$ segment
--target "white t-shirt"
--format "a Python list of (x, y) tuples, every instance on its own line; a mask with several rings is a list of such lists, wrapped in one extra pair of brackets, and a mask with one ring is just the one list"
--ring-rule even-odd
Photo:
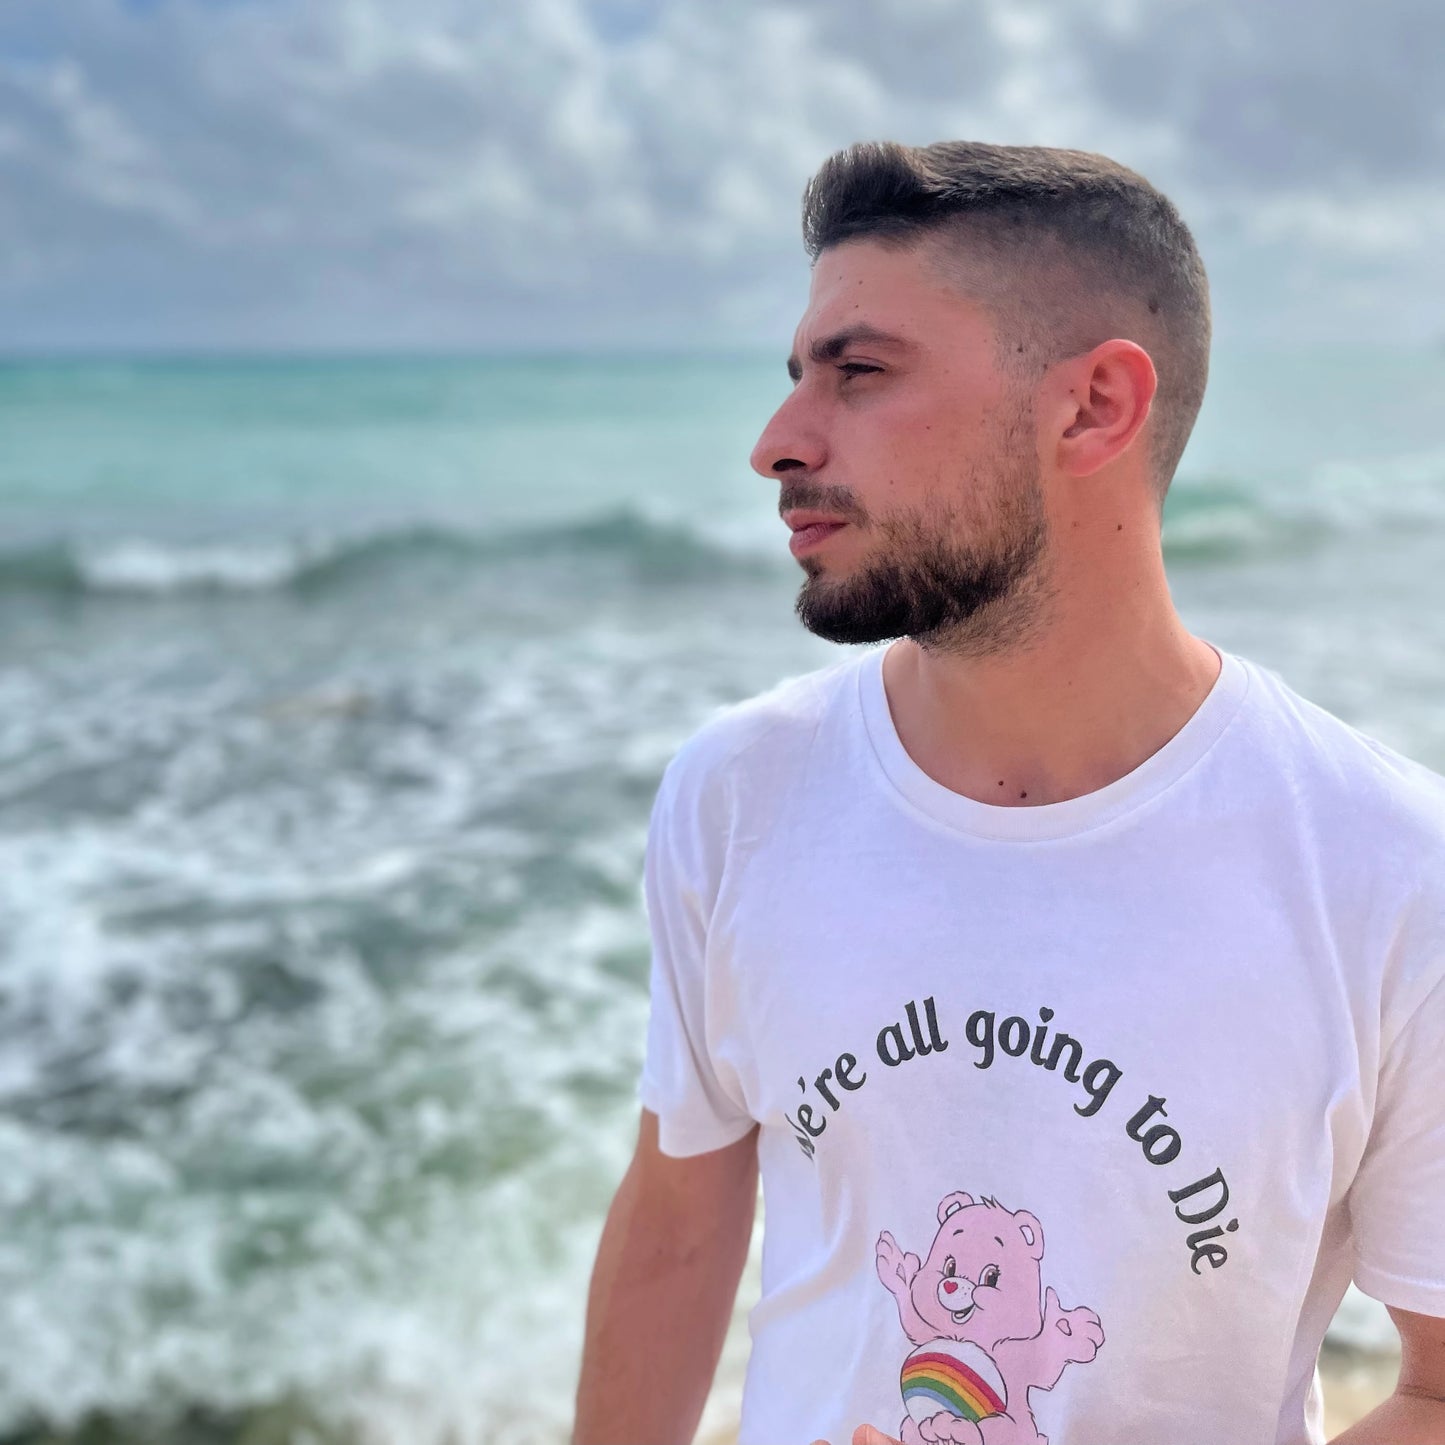
[(690, 737), (667, 768), (654, 804), (644, 877), (653, 948), (647, 1054), (637, 1097), (659, 1116), (661, 1149), (679, 1157), (723, 1147), (757, 1124), (765, 1219), (761, 1298), (752, 1311), (740, 1445), (840, 1444), (865, 1419), (896, 1435), (939, 1413), (958, 1439), (1010, 1442), (1280, 1445), (1324, 1441), (1317, 1350), (1349, 1281), (1386, 1304), (1445, 1315), (1445, 780), (1298, 696), (1273, 672), (1225, 651), (1214, 688), (1182, 730), (1130, 774), (1086, 796), (1043, 806), (994, 807), (948, 790), (912, 762), (891, 721), (877, 647), (726, 709)]

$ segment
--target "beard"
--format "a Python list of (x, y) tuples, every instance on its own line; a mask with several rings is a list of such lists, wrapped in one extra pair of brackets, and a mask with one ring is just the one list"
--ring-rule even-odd
[(803, 559), (808, 575), (795, 603), (796, 616), (809, 631), (831, 642), (864, 645), (908, 636), (926, 650), (975, 657), (1017, 650), (1047, 595), (1044, 572), (1049, 532), (1042, 492), (1034, 465), (1032, 437), (1016, 424), (1007, 428), (997, 456), (1009, 459), (994, 471), (985, 506), (967, 509), (941, 504), (853, 524), (878, 539), (871, 556), (852, 573), (834, 577), (820, 560)]

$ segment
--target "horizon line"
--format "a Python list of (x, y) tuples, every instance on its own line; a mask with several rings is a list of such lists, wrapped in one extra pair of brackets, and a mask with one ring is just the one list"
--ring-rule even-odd
[(242, 345), (139, 347), (61, 347), (0, 349), (0, 365), (82, 362), (115, 363), (194, 361), (483, 361), (654, 360), (742, 358), (773, 358), (774, 350), (761, 342), (748, 345), (646, 347), (612, 345), (586, 346), (450, 347), (379, 346), (353, 347), (329, 346), (262, 346)]

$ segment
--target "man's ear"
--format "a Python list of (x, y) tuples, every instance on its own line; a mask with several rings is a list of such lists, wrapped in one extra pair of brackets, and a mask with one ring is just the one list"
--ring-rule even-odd
[(1129, 448), (1148, 419), (1158, 383), (1152, 360), (1144, 349), (1133, 341), (1116, 337), (1061, 366), (1047, 414), (1056, 430), (1052, 442), (1059, 469), (1071, 477), (1086, 477), (1103, 468)]

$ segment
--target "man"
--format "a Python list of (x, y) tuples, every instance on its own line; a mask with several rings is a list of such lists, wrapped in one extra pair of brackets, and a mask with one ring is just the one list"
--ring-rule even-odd
[(1137, 174), (1095, 154), (951, 142), (923, 148), (860, 144), (828, 160), (804, 194), (813, 286), (788, 367), (796, 385), (758, 440), (753, 467), (774, 481), (804, 579), (796, 610), (807, 628), (839, 643), (885, 643), (726, 710), (688, 740), (665, 772), (653, 810), (644, 880), (653, 940), (652, 1005), (637, 1151), (608, 1216), (592, 1278), (575, 1445), (687, 1441), (697, 1426), (746, 1254), (760, 1167), (766, 1212), (761, 1301), (753, 1309), (740, 1445), (843, 1441), (1292, 1445), (1323, 1440), (1317, 1351), (1349, 1279), (1388, 1306), (1404, 1342), (1398, 1390), (1338, 1442), (1445, 1442), (1445, 781), (1299, 697), (1273, 673), (1189, 633), (1172, 606), (1159, 545), (1163, 499), (1205, 392), (1210, 331), (1207, 279), (1174, 206)]

